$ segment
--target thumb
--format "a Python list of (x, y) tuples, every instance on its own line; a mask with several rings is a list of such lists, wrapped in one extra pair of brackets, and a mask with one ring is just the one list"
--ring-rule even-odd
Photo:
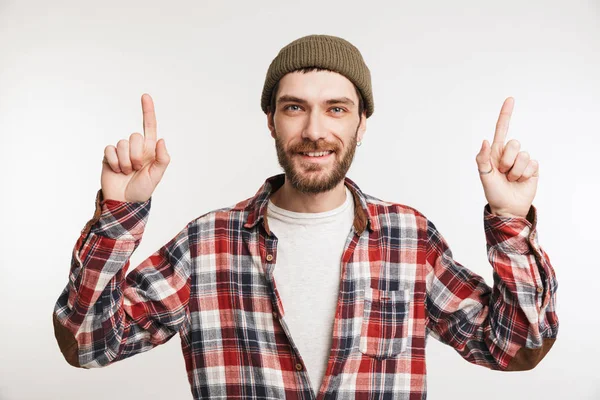
[(493, 169), (493, 165), (491, 161), (491, 147), (488, 141), (484, 140), (481, 148), (479, 152), (476, 157), (477, 166), (479, 171), (484, 172), (489, 171)]
[(170, 161), (170, 157), (167, 151), (165, 142), (166, 141), (162, 138), (157, 141), (156, 146), (156, 153), (155, 160), (148, 170), (154, 182), (159, 182), (163, 175)]

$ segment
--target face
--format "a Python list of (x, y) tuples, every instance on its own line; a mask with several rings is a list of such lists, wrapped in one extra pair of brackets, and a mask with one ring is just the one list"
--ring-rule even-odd
[(277, 104), (275, 114), (269, 112), (267, 116), (269, 129), (275, 141), (278, 160), (286, 175), (286, 180), (297, 190), (306, 193), (318, 193), (332, 190), (343, 180), (352, 162), (358, 140), (362, 140), (366, 127), (366, 113), (359, 119), (358, 108), (358, 97), (352, 82), (342, 75), (331, 71), (314, 71), (305, 73), (296, 71), (285, 75), (280, 81), (276, 100)]

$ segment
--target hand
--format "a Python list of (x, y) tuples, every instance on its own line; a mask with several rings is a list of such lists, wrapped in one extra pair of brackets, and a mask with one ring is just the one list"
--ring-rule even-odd
[(505, 146), (504, 144), (515, 100), (509, 96), (504, 102), (496, 125), (496, 129), (491, 149), (488, 140), (484, 140), (476, 159), (484, 192), (492, 213), (503, 216), (520, 217), (526, 217), (535, 196), (539, 177), (539, 165), (537, 161), (531, 160), (528, 152), (520, 151), (520, 143), (514, 139), (510, 140)]
[(128, 141), (123, 139), (118, 142), (116, 147), (111, 145), (106, 146), (102, 165), (101, 186), (104, 199), (110, 199), (131, 202), (142, 202), (149, 199), (162, 177), (170, 161), (170, 157), (167, 152), (164, 139), (156, 140), (157, 135), (156, 130), (157, 125), (152, 98), (147, 94), (143, 94), (141, 99), (143, 115), (143, 123), (144, 135), (137, 133), (132, 133)]

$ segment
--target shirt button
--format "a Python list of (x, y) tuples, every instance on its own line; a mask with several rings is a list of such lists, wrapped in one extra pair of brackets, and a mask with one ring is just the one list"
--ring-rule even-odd
[(537, 290), (537, 292), (541, 294), (543, 291), (543, 287), (538, 287)]
[(297, 363), (296, 366), (295, 366), (298, 371), (302, 370), (303, 368), (302, 364), (301, 363)]
[(272, 314), (274, 318), (278, 318), (278, 316), (277, 312), (273, 312)]
[(266, 256), (266, 260), (270, 262), (271, 261), (273, 260), (273, 255), (271, 254), (269, 254)]

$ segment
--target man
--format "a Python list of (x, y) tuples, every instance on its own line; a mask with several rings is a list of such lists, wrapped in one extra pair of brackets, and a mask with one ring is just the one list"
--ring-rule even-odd
[(106, 148), (100, 189), (96, 197), (96, 211), (76, 242), (68, 283), (55, 305), (53, 317), (56, 338), (65, 358), (73, 366), (85, 368), (102, 367), (150, 349), (179, 334), (194, 399), (338, 399), (371, 398), (410, 399), (426, 397), (425, 347), (428, 334), (451, 346), (467, 361), (494, 370), (513, 371), (533, 369), (552, 347), (559, 328), (555, 309), (557, 281), (548, 256), (537, 241), (536, 210), (532, 204), (538, 181), (539, 166), (512, 140), (504, 144), (514, 99), (504, 101), (491, 147), (485, 139), (476, 160), (485, 194), (484, 223), (489, 260), (494, 270), (494, 287), (453, 259), (450, 248), (433, 223), (413, 207), (381, 200), (362, 192), (346, 174), (366, 130), (366, 120), (374, 111), (370, 74), (358, 49), (342, 38), (310, 34), (283, 47), (267, 71), (261, 102), (284, 174), (268, 177), (255, 196), (195, 218), (173, 238), (126, 275), (130, 257), (141, 240), (149, 214), (152, 194), (170, 160), (163, 138), (157, 141), (155, 113), (151, 97), (143, 94), (144, 136), (137, 133)]

